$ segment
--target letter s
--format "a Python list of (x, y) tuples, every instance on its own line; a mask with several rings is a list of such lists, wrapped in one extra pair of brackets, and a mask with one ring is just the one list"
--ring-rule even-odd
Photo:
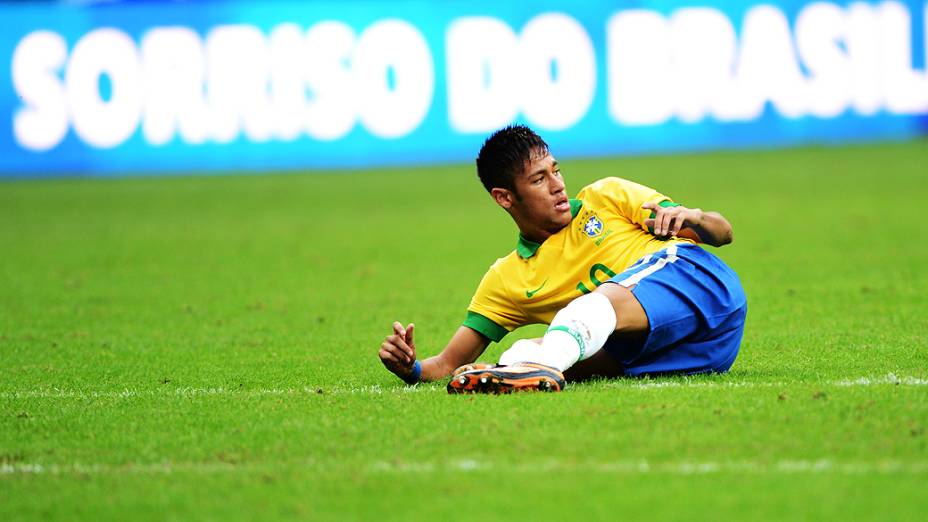
[(23, 147), (35, 151), (43, 151), (53, 148), (63, 140), (68, 128), (68, 112), (65, 91), (58, 74), (67, 59), (67, 45), (60, 35), (52, 31), (40, 30), (26, 35), (19, 43), (13, 53), (12, 66), (12, 77), (15, 90), (25, 106), (16, 111), (13, 120), (14, 139)]

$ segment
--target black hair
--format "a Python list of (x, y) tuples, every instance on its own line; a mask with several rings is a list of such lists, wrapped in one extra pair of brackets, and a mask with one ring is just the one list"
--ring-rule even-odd
[(523, 125), (510, 125), (495, 132), (487, 138), (480, 150), (476, 160), (477, 174), (485, 189), (489, 192), (494, 188), (504, 188), (515, 191), (514, 180), (524, 169), (526, 164), (534, 157), (545, 154), (548, 150), (548, 145), (541, 137), (528, 127)]

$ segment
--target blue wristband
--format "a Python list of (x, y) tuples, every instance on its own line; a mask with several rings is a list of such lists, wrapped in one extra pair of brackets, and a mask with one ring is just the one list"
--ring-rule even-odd
[(413, 370), (411, 374), (403, 379), (405, 383), (412, 385), (418, 383), (420, 379), (422, 370), (420, 361), (416, 360), (414, 364)]

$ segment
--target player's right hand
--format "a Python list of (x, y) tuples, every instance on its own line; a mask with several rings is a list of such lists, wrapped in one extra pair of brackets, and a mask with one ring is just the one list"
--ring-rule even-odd
[(386, 368), (401, 378), (407, 377), (412, 373), (416, 359), (416, 352), (413, 337), (414, 323), (410, 324), (404, 328), (401, 322), (395, 321), (393, 325), (393, 334), (386, 337), (379, 351), (379, 357)]

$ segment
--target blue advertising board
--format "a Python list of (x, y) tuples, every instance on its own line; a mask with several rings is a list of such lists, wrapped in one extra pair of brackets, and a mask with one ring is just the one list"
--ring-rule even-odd
[(527, 123), (540, 132), (561, 156), (652, 153), (913, 137), (928, 130), (928, 74), (926, 70), (928, 1), (845, 2), (782, 0), (772, 3), (727, 0), (606, 2), (390, 1), (296, 2), (256, 1), (107, 3), (82, 7), (66, 4), (0, 3), (0, 177), (76, 174), (119, 175), (166, 171), (331, 168), (470, 160), (487, 134), (511, 122)]

